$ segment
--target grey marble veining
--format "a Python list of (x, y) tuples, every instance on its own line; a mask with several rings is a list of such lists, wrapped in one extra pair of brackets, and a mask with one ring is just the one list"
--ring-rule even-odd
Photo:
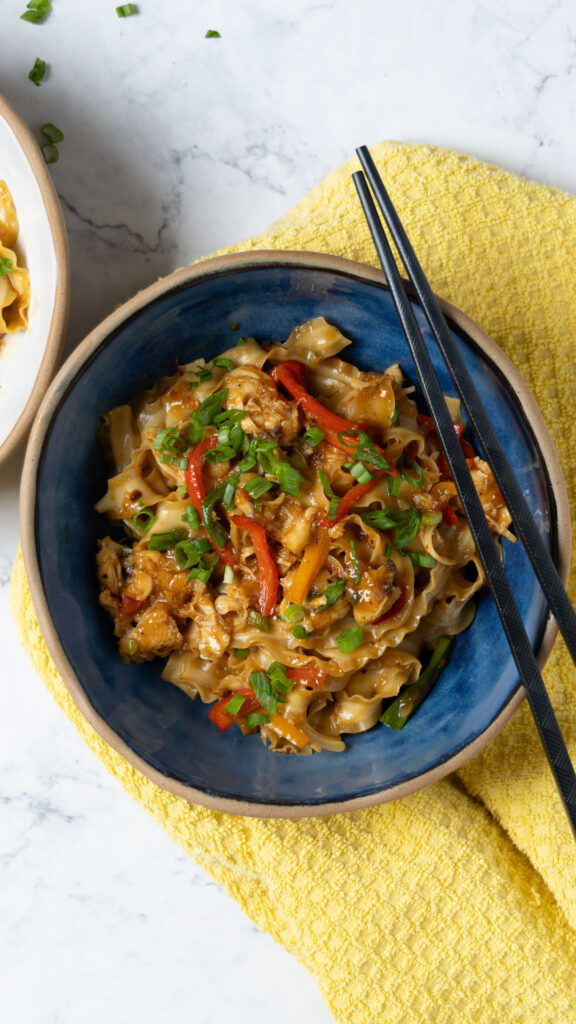
[[(18, 18), (26, 3), (9, 0), (3, 5), (0, 89), (35, 131), (45, 120), (55, 122), (66, 133), (53, 174), (68, 226), (72, 264), (72, 300), (68, 352), (100, 320), (134, 292), (181, 265), (265, 229), (361, 144), (388, 138), (451, 147), (568, 191), (576, 191), (576, 25), (570, 0), (386, 0), (246, 0), (239, 6), (215, 0), (208, 6), (186, 0), (141, 0), (137, 17), (119, 20), (110, 0), (86, 4), (57, 0), (45, 25), (33, 27)], [(304, 968), (257, 929), (124, 793), (92, 756), (53, 703), (18, 644), (8, 607), (8, 583), (17, 545), (20, 454), (0, 470), (0, 916), (0, 1014), (16, 1024), (99, 1024), (104, 1018), (125, 1024), (154, 1024), (163, 1017), (175, 1024), (257, 1024), (273, 1018), (276, 1024), (322, 1024), (330, 1019), (313, 981)], [(49, 75), (38, 89), (26, 77), (37, 55), (49, 61)], [(245, 984), (251, 977), (282, 980), (282, 999), (271, 1002), (267, 985)], [(221, 31), (221, 39), (205, 39), (209, 27)]]

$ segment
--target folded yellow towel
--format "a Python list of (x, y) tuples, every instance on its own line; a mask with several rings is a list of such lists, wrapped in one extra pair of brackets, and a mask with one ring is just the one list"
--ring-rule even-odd
[[(240, 819), (186, 804), (143, 778), (92, 731), (72, 702), (46, 650), (34, 613), (20, 558), (13, 575), (12, 608), (24, 642), (40, 675), (88, 744), (133, 797), (142, 803), (189, 854), (222, 884), (257, 924), (268, 931), (313, 972), (336, 1020), (352, 1024), (571, 1024), (576, 1020), (576, 848), (526, 704), (497, 738), (457, 775), (403, 800), (368, 810), (301, 821)], [(470, 158), (428, 146), (383, 143), (372, 151), (434, 289), (476, 319), (512, 358), (534, 392), (558, 448), (570, 493), (572, 511), (576, 510), (573, 471), (576, 460), (574, 329), (576, 325), (576, 198), (521, 179)], [(259, 237), (234, 248), (318, 249), (375, 264), (375, 257), (350, 178), (353, 162), (333, 173), (284, 218)], [(562, 644), (557, 642), (544, 675), (572, 756), (576, 760), (576, 675)]]

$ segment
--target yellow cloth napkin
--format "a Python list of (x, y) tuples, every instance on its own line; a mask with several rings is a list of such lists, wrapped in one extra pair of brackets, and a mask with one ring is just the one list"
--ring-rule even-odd
[[(576, 1021), (576, 850), (526, 703), (488, 747), (456, 775), (406, 799), (368, 810), (299, 821), (236, 818), (189, 805), (143, 778), (96, 735), (74, 706), (49, 656), (39, 631), (20, 557), (11, 584), (13, 613), (35, 668), (86, 741), (132, 797), (141, 802), (177, 842), (229, 892), (258, 925), (269, 932), (312, 971), (336, 1020), (350, 1024), (566, 1024)], [(576, 387), (573, 358), (576, 317), (576, 199), (453, 152), (427, 146), (383, 143), (372, 151), (434, 289), (476, 319), (512, 358), (533, 390), (555, 440), (575, 510), (576, 420), (573, 409)], [(368, 263), (377, 262), (350, 178), (352, 162), (332, 174), (265, 234), (234, 248), (298, 248), (336, 253)], [(562, 644), (557, 642), (544, 675), (572, 756), (576, 758), (576, 675)], [(282, 992), (282, 979), (270, 985), (272, 1002)]]

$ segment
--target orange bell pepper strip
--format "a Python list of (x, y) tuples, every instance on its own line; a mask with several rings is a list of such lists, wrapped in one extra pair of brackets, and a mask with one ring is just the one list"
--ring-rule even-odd
[(316, 539), (305, 550), (301, 561), (294, 575), (289, 583), (284, 585), (284, 594), (291, 603), (302, 604), (316, 577), (326, 560), (330, 545), (330, 539), (327, 531), (323, 530), (317, 532)]
[(297, 726), (282, 715), (275, 713), (270, 716), (270, 723), (280, 735), (296, 746), (301, 749), (309, 744), (310, 740), (306, 733)]
[(357, 484), (353, 487), (341, 498), (334, 518), (328, 518), (325, 514), (318, 524), (321, 529), (327, 529), (334, 525), (347, 515), (350, 511), (366, 494), (370, 492), (379, 481), (384, 474), (384, 471), (376, 471), (376, 476), (365, 484)]
[(248, 516), (231, 516), (230, 522), (240, 529), (244, 529), (251, 537), (258, 565), (259, 579), (259, 611), (265, 617), (270, 617), (273, 613), (276, 605), (279, 580), (277, 568), (271, 554), (266, 533), (262, 526)]

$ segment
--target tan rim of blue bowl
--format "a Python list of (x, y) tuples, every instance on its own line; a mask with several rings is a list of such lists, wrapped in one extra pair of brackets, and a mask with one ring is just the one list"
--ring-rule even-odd
[[(369, 807), (406, 796), (440, 779), (455, 770), (479, 752), (501, 729), (524, 699), (523, 689), (519, 688), (487, 729), (463, 750), (428, 772), (395, 787), (364, 796), (312, 806), (274, 804), (268, 805), (214, 796), (161, 774), (134, 753), (95, 711), (71, 667), (53, 624), (41, 581), (35, 534), (36, 481), (46, 434), (61, 400), (86, 362), (109, 334), (119, 329), (122, 324), (167, 291), (208, 276), (252, 266), (272, 266), (278, 263), (350, 274), (372, 283), (382, 284), (386, 280), (380, 271), (342, 258), (309, 252), (257, 251), (217, 257), (178, 271), (143, 290), (116, 310), (92, 331), (68, 359), (51, 385), (38, 413), (30, 438), (25, 460), (21, 493), (21, 534), (25, 567), (41, 629), (51, 655), (77, 707), (99, 735), (132, 766), (158, 786), (186, 800), (221, 812), (265, 818), (272, 817), (298, 818), (320, 816)], [(439, 300), (443, 310), (501, 372), (523, 408), (547, 469), (558, 541), (558, 571), (565, 586), (569, 570), (571, 529), (566, 486), (552, 441), (535, 400), (517, 369), (491, 338), (471, 319), (444, 300)], [(541, 669), (551, 650), (557, 631), (555, 622), (549, 616), (537, 657)]]

